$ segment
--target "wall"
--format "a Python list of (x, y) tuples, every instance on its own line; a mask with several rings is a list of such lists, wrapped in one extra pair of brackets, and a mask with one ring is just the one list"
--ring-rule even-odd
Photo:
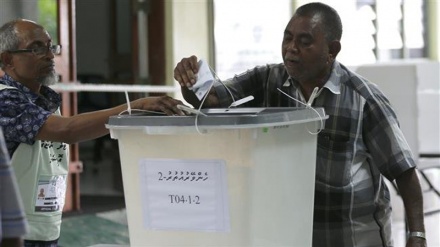
[(15, 0), (1, 0), (0, 5), (0, 25), (2, 25), (8, 21), (18, 18), (23, 18), (32, 20), (37, 22), (38, 14), (37, 1)]
[(426, 8), (428, 13), (427, 16), (428, 28), (427, 32), (428, 42), (428, 50), (429, 58), (438, 61), (440, 60), (440, 50), (439, 48), (440, 32), (438, 32), (438, 28), (440, 25), (440, 19), (438, 15), (439, 12), (440, 14), (440, 3), (437, 1), (428, 0), (427, 2), (427, 6)]
[[(166, 1), (166, 24), (168, 28), (166, 34), (167, 45), (166, 50), (167, 63), (166, 66), (166, 81), (171, 83), (174, 82), (173, 75), (173, 71), (176, 64), (184, 57), (195, 55), (199, 58), (203, 58), (209, 61), (211, 59), (210, 52), (211, 47), (209, 40), (209, 20), (208, 12), (209, 0), (190, 1), (182, 0), (175, 0), (173, 1)], [(182, 97), (179, 93), (176, 97), (182, 100)]]

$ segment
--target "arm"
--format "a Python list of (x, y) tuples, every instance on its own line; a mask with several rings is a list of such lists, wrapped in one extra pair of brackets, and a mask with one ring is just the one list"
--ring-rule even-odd
[[(402, 173), (399, 177), (396, 178), (396, 182), (402, 198), (404, 204), (409, 232), (425, 232), (424, 222), (423, 207), (423, 197), (420, 184), (415, 168), (412, 168)], [(407, 246), (426, 246), (426, 240), (418, 237), (410, 237), (407, 242)]]
[[(377, 86), (369, 86), (375, 97), (368, 99), (364, 107), (363, 134), (366, 144), (371, 155), (378, 165), (378, 170), (391, 181), (396, 181), (398, 189), (403, 201), (407, 223), (410, 232), (424, 232), (423, 198), (421, 188), (415, 167), (415, 163), (411, 151), (399, 126), (396, 115), (388, 99), (378, 90)], [(409, 237), (406, 247), (422, 247), (426, 244), (424, 239), (417, 237)]]
[[(118, 114), (127, 109), (127, 105), (125, 104), (113, 108), (97, 111), (80, 114), (68, 117), (64, 117), (56, 115), (51, 115), (43, 125), (40, 130), (36, 139), (69, 143), (72, 143), (93, 139), (108, 134), (109, 130), (105, 126), (110, 116), (118, 115)], [(139, 109), (164, 112), (168, 115), (184, 115), (183, 112), (176, 107), (178, 104), (182, 104), (182, 102), (167, 96), (160, 97), (152, 97), (139, 99), (131, 102), (130, 104), (132, 109)]]

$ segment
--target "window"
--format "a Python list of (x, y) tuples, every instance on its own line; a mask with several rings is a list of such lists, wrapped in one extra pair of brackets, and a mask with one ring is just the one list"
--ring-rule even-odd
[(215, 53), (215, 69), (220, 79), (226, 79), (231, 77), (238, 73), (241, 73), (258, 65), (264, 65), (270, 63), (282, 63), (281, 48), (281, 42), (285, 28), (292, 14), (292, 6), (290, 0), (242, 0), (238, 1), (234, 0), (214, 0), (214, 31)]
[(36, 22), (44, 26), (51, 36), (54, 44), (58, 44), (57, 21), (57, 0), (40, 0), (36, 1), (20, 0), (1, 0), (0, 5), (0, 26), (9, 21), (19, 18), (23, 18), (31, 20)]
[[(342, 49), (337, 59), (347, 66), (354, 66), (364, 64), (401, 59), (422, 58), (427, 57), (425, 30), (425, 0), (320, 0), (336, 9), (340, 15), (343, 23)], [(281, 53), (281, 42), (284, 29), (294, 11), (294, 6), (299, 6), (315, 0), (243, 0), (239, 1), (229, 0), (214, 0), (214, 34), (216, 71), (220, 78), (229, 78), (235, 74), (243, 72), (257, 65), (282, 62)]]
[(57, 25), (57, 0), (38, 0), (38, 19), (36, 20), (35, 21), (43, 26), (47, 30), (51, 37), (53, 41), (51, 42), (54, 44), (59, 44), (58, 40)]
[[(399, 59), (403, 59), (422, 58), (427, 57), (426, 47), (425, 26), (425, 0), (346, 0), (342, 1), (336, 0), (326, 0), (325, 3), (335, 8), (340, 13), (344, 28), (343, 36), (341, 41), (342, 45), (342, 51), (338, 56), (338, 60), (347, 65), (354, 66), (369, 63), (389, 61)], [(298, 0), (298, 6), (310, 1)]]

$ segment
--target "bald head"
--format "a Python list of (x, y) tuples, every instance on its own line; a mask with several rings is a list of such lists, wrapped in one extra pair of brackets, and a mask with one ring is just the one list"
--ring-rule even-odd
[(15, 21), (15, 29), (18, 37), (19, 36), (21, 38), (26, 38), (27, 36), (32, 34), (38, 31), (45, 31), (43, 26), (42, 26), (38, 24), (33, 21), (25, 19), (19, 19)]
[(17, 19), (4, 24), (0, 29), (0, 58), (2, 70), (14, 79), (29, 88), (34, 92), (38, 92), (41, 85), (49, 85), (56, 82), (56, 74), (54, 70), (54, 53), (50, 48), (52, 45), (52, 40), (48, 32), (40, 25), (30, 20), (22, 19)]
[(325, 34), (327, 41), (330, 42), (336, 40), (340, 41), (341, 39), (343, 29), (341, 20), (339, 15), (336, 10), (329, 6), (323, 3), (317, 2), (313, 2), (301, 6), (296, 10), (294, 16), (291, 18), (309, 16), (321, 22), (323, 30)]
[(1, 56), (4, 52), (11, 50), (15, 50), (19, 48), (20, 43), (27, 39), (33, 32), (44, 30), (42, 26), (38, 24), (33, 21), (25, 19), (15, 19), (4, 24), (0, 29), (0, 68), (4, 69), (4, 65), (2, 61)]

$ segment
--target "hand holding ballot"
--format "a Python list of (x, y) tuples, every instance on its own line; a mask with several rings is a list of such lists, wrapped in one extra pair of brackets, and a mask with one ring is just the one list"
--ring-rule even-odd
[(213, 73), (210, 68), (208, 64), (204, 60), (200, 59), (198, 63), (198, 71), (196, 75), (196, 83), (192, 85), (189, 89), (193, 90), (193, 91), (203, 87), (207, 85), (207, 84), (211, 84), (215, 79)]
[(188, 89), (191, 89), (196, 95), (199, 100), (202, 100), (203, 98), (210, 89), (212, 86), (215, 80), (213, 72), (209, 66), (203, 59), (198, 62), (198, 66), (199, 70), (198, 70), (196, 83), (191, 87)]
[(215, 78), (211, 69), (207, 62), (201, 59), (197, 63), (197, 57), (193, 56), (187, 59), (182, 59), (182, 60), (175, 69), (174, 74), (175, 77), (182, 87), (186, 87), (191, 90), (192, 90), (199, 100), (202, 100), (203, 98), (210, 89), (215, 80)]
[(198, 62), (197, 61), (197, 57), (193, 55), (193, 56), (187, 58), (183, 58), (176, 66), (174, 70), (174, 77), (179, 83), (181, 87), (185, 87), (190, 88), (197, 82), (197, 76), (196, 76), (199, 70)]
[(182, 88), (182, 93), (185, 99), (192, 105), (197, 108), (199, 107), (202, 100), (207, 93), (208, 95), (203, 103), (204, 107), (208, 107), (211, 105), (217, 105), (211, 101), (216, 101), (216, 98), (211, 98), (209, 94), (211, 90), (213, 84), (216, 80), (213, 72), (206, 61), (202, 60), (198, 60), (197, 56), (192, 56), (187, 58), (183, 58), (176, 66), (174, 70), (174, 77), (179, 83)]

